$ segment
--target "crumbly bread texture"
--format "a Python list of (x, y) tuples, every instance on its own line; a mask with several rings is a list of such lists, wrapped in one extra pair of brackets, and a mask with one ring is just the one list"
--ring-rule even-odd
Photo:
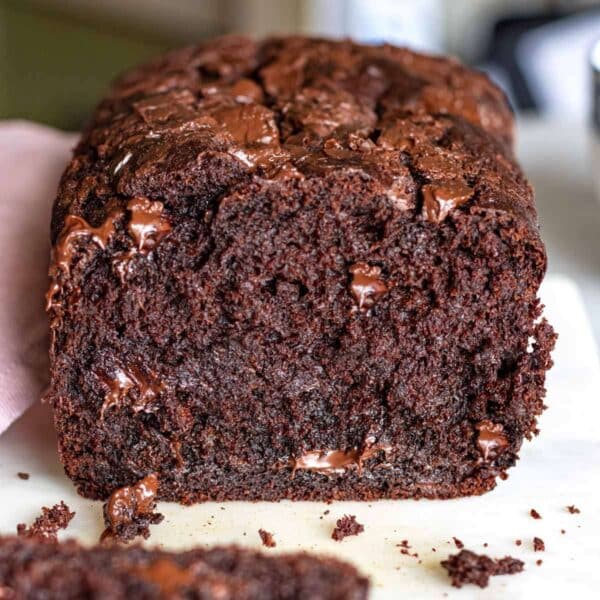
[(52, 328), (50, 392), (63, 465), (82, 495), (99, 499), (154, 472), (160, 479), (159, 498), (186, 502), (233, 499), (357, 499), (460, 496), (485, 492), (515, 463), (522, 441), (536, 433), (536, 418), (543, 410), (544, 380), (556, 335), (542, 316), (537, 293), (547, 265), (531, 190), (511, 151), (513, 120), (505, 97), (486, 77), (449, 59), (425, 56), (400, 48), (294, 37), (258, 41), (229, 37), (173, 52), (121, 77), (99, 106), (62, 179), (52, 218), (53, 251), (47, 305)]
[(367, 599), (369, 584), (352, 566), (334, 559), (320, 558), (306, 554), (266, 555), (234, 547), (193, 550), (177, 554), (156, 550), (145, 550), (138, 546), (84, 548), (73, 541), (57, 544), (41, 543), (34, 540), (12, 537), (0, 538), (0, 598), (66, 600), (86, 598), (135, 599), (146, 600), (155, 599), (252, 600), (259, 598), (266, 600), (362, 600)]
[(460, 588), (465, 584), (473, 584), (483, 588), (487, 587), (490, 577), (500, 575), (516, 574), (522, 572), (524, 568), (524, 564), (521, 560), (508, 556), (501, 559), (493, 559), (485, 555), (481, 555), (465, 549), (463, 549), (458, 554), (449, 556), (446, 560), (440, 563), (447, 571), (453, 586)]

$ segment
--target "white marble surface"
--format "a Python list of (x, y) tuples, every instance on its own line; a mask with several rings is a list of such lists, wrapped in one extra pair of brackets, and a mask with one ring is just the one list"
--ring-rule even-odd
[[(542, 435), (522, 448), (520, 465), (511, 471), (510, 478), (486, 496), (448, 501), (386, 501), (370, 503), (248, 503), (206, 504), (187, 507), (162, 502), (159, 508), (166, 516), (165, 522), (153, 528), (149, 543), (171, 548), (230, 543), (260, 548), (257, 530), (261, 527), (274, 532), (278, 545), (274, 551), (308, 550), (331, 554), (351, 561), (372, 577), (374, 600), (405, 598), (518, 599), (569, 597), (581, 599), (596, 598), (600, 587), (600, 511), (597, 493), (600, 488), (600, 401), (600, 367), (590, 327), (577, 291), (570, 281), (554, 277), (546, 281), (542, 294), (547, 307), (547, 315), (561, 335), (554, 356), (556, 365), (548, 377), (548, 409), (541, 420)], [(89, 544), (97, 540), (102, 528), (101, 503), (79, 498), (58, 463), (47, 407), (35, 406), (0, 439), (0, 533), (12, 533), (18, 521), (30, 522), (42, 507), (63, 499), (78, 513), (64, 536), (74, 536)], [(460, 590), (452, 589), (439, 561), (455, 550), (450, 537), (458, 536), (468, 548), (501, 557), (508, 553), (525, 561), (527, 570), (519, 575), (494, 578), (485, 591), (470, 585)], [(336, 519), (346, 513), (355, 514), (366, 530), (362, 535), (336, 543), (329, 538)], [(422, 561), (401, 554), (395, 544), (407, 538)], [(546, 553), (533, 553), (532, 536), (542, 537), (546, 544)], [(564, 507), (574, 503), (582, 510), (580, 515), (570, 515)], [(534, 506), (542, 515), (542, 520), (533, 520), (528, 513)], [(15, 475), (19, 471), (30, 472), (31, 478), (24, 482)], [(522, 547), (515, 546), (514, 540), (523, 539)], [(543, 558), (543, 566), (534, 564), (537, 558)]]
[(548, 251), (550, 275), (563, 275), (572, 278), (580, 288), (586, 308), (591, 319), (596, 341), (600, 346), (600, 186), (595, 190), (594, 180), (600, 181), (600, 152), (596, 147), (596, 154), (590, 128), (583, 123), (524, 118), (519, 121), (517, 131), (517, 153), (524, 170), (534, 187), (543, 237)]

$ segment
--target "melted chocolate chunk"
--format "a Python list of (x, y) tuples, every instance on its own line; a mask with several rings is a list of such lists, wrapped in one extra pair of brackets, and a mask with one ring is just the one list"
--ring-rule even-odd
[(371, 266), (365, 263), (361, 262), (351, 266), (349, 270), (353, 277), (350, 286), (351, 292), (357, 303), (360, 311), (366, 311), (373, 307), (388, 290), (388, 286), (381, 278), (381, 268), (377, 266)]
[(462, 549), (458, 554), (449, 556), (447, 560), (441, 562), (441, 564), (447, 571), (451, 579), (453, 586), (459, 588), (468, 583), (475, 584), (482, 588), (487, 587), (491, 576), (510, 574), (521, 572), (525, 564), (521, 561), (508, 556), (501, 559), (492, 559), (485, 555), (479, 555), (467, 550)]
[(313, 451), (307, 452), (299, 457), (291, 460), (290, 464), (292, 467), (292, 478), (297, 470), (305, 470), (314, 472), (325, 475), (340, 474), (351, 468), (357, 468), (360, 474), (362, 470), (363, 462), (374, 456), (380, 451), (387, 452), (391, 451), (391, 446), (385, 445), (369, 445), (360, 450), (356, 448), (344, 451), (340, 450)]
[(53, 543), (57, 542), (57, 533), (59, 529), (66, 529), (71, 520), (75, 515), (63, 501), (50, 508), (42, 507), (42, 515), (36, 518), (33, 524), (29, 527), (22, 523), (17, 525), (17, 533), (19, 537), (33, 538), (39, 541)]
[(422, 190), (423, 198), (423, 214), (426, 219), (433, 223), (440, 223), (449, 215), (451, 211), (467, 202), (472, 197), (473, 193), (472, 188), (459, 181), (450, 182), (427, 184), (423, 186)]
[(147, 254), (156, 246), (161, 239), (171, 231), (171, 226), (169, 222), (163, 215), (163, 203), (158, 201), (153, 201), (143, 198), (136, 198), (129, 201), (127, 208), (131, 214), (128, 226), (128, 231), (135, 242), (138, 250), (141, 254)]
[(101, 249), (105, 249), (108, 242), (115, 230), (115, 222), (122, 216), (122, 212), (114, 209), (100, 227), (93, 227), (84, 219), (75, 215), (67, 215), (60, 235), (52, 251), (49, 273), (50, 279), (50, 285), (46, 295), (46, 311), (56, 310), (58, 324), (62, 310), (57, 298), (62, 294), (64, 282), (68, 278), (73, 260), (79, 243), (92, 242)]
[(495, 424), (487, 419), (477, 424), (478, 434), (477, 441), (477, 445), (484, 461), (492, 461), (510, 445), (506, 436), (503, 432), (503, 426), (500, 424)]
[(333, 531), (331, 537), (336, 541), (342, 541), (345, 537), (358, 535), (364, 531), (364, 526), (356, 521), (355, 515), (346, 515), (337, 521), (336, 526)]
[(104, 506), (104, 519), (106, 528), (101, 537), (101, 542), (110, 539), (122, 542), (127, 542), (138, 536), (148, 538), (150, 534), (149, 525), (160, 523), (164, 517), (159, 513), (153, 512), (156, 506), (156, 500), (159, 484), (156, 474), (151, 474), (131, 486), (125, 486), (114, 491)]
[(133, 365), (130, 365), (125, 369), (119, 367), (115, 368), (114, 373), (112, 377), (105, 375), (101, 377), (102, 381), (109, 389), (101, 409), (101, 418), (103, 421), (106, 411), (114, 407), (121, 405), (131, 392), (135, 390), (135, 396), (134, 400), (130, 405), (134, 412), (139, 412), (147, 409), (148, 405), (165, 389), (164, 383), (158, 380), (154, 374), (148, 376), (142, 372), (139, 368)]

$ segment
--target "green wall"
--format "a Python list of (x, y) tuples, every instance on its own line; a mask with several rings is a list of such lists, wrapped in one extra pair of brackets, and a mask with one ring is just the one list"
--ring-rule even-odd
[(121, 71), (177, 43), (138, 32), (126, 31), (114, 24), (106, 23), (97, 24), (83, 18), (44, 10), (25, 0), (0, 0), (0, 118), (20, 118), (33, 120), (65, 129), (78, 129), (88, 116), (112, 78)]

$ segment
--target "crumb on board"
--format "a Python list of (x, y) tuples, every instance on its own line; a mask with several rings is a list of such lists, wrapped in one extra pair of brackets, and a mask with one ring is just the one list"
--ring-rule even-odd
[(536, 509), (532, 508), (530, 511), (530, 516), (535, 519), (542, 519), (542, 517), (538, 511)]
[(262, 542), (263, 546), (268, 548), (272, 548), (276, 547), (276, 542), (275, 542), (273, 534), (263, 529), (259, 529), (258, 532)]
[(345, 537), (358, 535), (364, 531), (364, 526), (356, 521), (355, 515), (345, 515), (340, 520), (339, 518), (331, 536), (335, 541), (342, 541)]
[(463, 549), (457, 554), (449, 556), (447, 560), (442, 561), (441, 564), (446, 570), (451, 579), (453, 586), (459, 588), (468, 583), (484, 588), (488, 585), (490, 576), (513, 574), (523, 571), (524, 562), (509, 556), (499, 559), (493, 559), (485, 555), (479, 555), (471, 551)]
[(32, 525), (28, 527), (23, 523), (17, 524), (17, 534), (21, 537), (33, 538), (39, 541), (48, 542), (57, 542), (57, 533), (59, 529), (66, 529), (71, 520), (75, 515), (63, 501), (50, 508), (42, 507), (42, 514), (36, 518)]
[(534, 537), (533, 540), (533, 548), (535, 552), (541, 552), (545, 551), (545, 545), (544, 541), (540, 538), (538, 537)]

